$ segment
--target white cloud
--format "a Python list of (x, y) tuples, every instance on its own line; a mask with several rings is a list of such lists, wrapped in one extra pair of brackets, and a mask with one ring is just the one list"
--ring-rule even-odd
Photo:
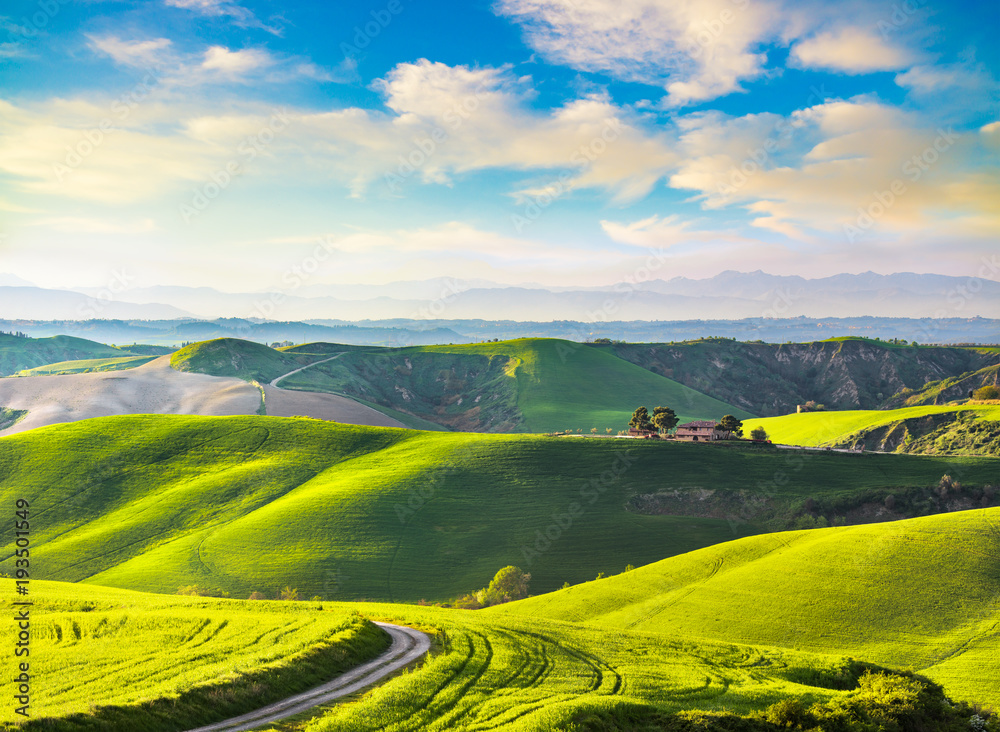
[(93, 36), (87, 36), (92, 50), (108, 56), (118, 64), (124, 66), (144, 68), (155, 68), (172, 62), (171, 41), (165, 38), (160, 38), (145, 40), (125, 40), (115, 36), (110, 35), (101, 37)]
[(231, 0), (165, 0), (166, 6), (189, 10), (207, 17), (228, 17), (239, 27), (260, 29), (276, 35), (281, 35), (282, 31), (281, 27), (276, 25), (267, 25), (257, 18), (252, 11)]
[(669, 180), (672, 187), (693, 190), (706, 208), (741, 206), (752, 215), (751, 224), (799, 241), (816, 243), (857, 223), (860, 209), (874, 208), (878, 212), (867, 228), (870, 238), (898, 236), (906, 232), (924, 232), (929, 236), (946, 231), (956, 236), (1000, 229), (1000, 215), (995, 206), (1000, 177), (991, 169), (975, 137), (923, 126), (919, 118), (878, 102), (864, 99), (830, 101), (799, 111), (786, 118), (759, 115), (733, 118), (717, 115), (692, 115), (680, 143), (683, 161)]
[(211, 46), (199, 52), (182, 53), (175, 50), (171, 41), (165, 38), (130, 40), (111, 35), (103, 36), (88, 36), (90, 48), (97, 53), (107, 56), (120, 66), (156, 71), (158, 83), (164, 86), (192, 87), (207, 84), (236, 83), (283, 83), (297, 79), (342, 82), (356, 77), (353, 61), (346, 60), (336, 69), (328, 70), (300, 57), (288, 56), (276, 56), (264, 49), (256, 48), (232, 49), (218, 45)]
[(27, 54), (21, 44), (13, 42), (0, 43), (0, 58), (15, 58), (22, 57)]
[(740, 89), (740, 82), (763, 74), (766, 58), (756, 47), (780, 34), (781, 14), (778, 3), (766, 0), (673, 0), (669, 3), (652, 0), (498, 0), (495, 11), (521, 24), (528, 44), (549, 61), (585, 71), (604, 72), (621, 79), (658, 85), (669, 91), (668, 104), (675, 105), (717, 97)]
[(247, 49), (232, 51), (222, 46), (212, 46), (205, 52), (204, 59), (199, 68), (204, 71), (217, 73), (225, 78), (236, 79), (273, 66), (275, 62), (268, 52), (257, 49)]
[(821, 69), (852, 74), (861, 74), (882, 71), (892, 71), (907, 67), (917, 60), (916, 55), (907, 49), (890, 45), (871, 30), (857, 27), (845, 27), (835, 31), (822, 32), (795, 44), (791, 50), (790, 57), (796, 65), (804, 68)]
[(644, 196), (677, 160), (665, 135), (645, 133), (627, 112), (602, 96), (582, 97), (545, 113), (532, 110), (527, 102), (526, 80), (513, 77), (507, 69), (457, 67), (421, 60), (414, 64), (400, 64), (374, 86), (383, 93), (392, 115), (378, 115), (359, 109), (300, 116), (294, 126), (313, 141), (314, 159), (327, 161), (331, 168), (350, 178), (353, 192), (359, 196), (376, 181), (414, 180), (448, 184), (455, 174), (492, 168), (569, 171), (568, 182), (571, 186), (605, 188), (622, 201)]
[[(585, 96), (548, 111), (532, 109), (526, 80), (514, 77), (508, 69), (452, 67), (423, 60), (398, 66), (377, 85), (385, 97), (388, 114), (353, 108), (324, 112), (281, 110), (288, 122), (254, 157), (254, 170), (286, 180), (342, 183), (354, 195), (404, 195), (408, 186), (423, 183), (450, 184), (454, 177), (468, 172), (495, 169), (525, 171), (542, 178), (540, 189), (559, 179), (568, 189), (591, 188), (607, 191), (619, 202), (643, 196), (678, 163), (669, 138), (664, 133), (647, 131), (631, 113), (602, 96)], [(168, 90), (154, 100), (147, 99), (122, 120), (112, 114), (113, 104), (56, 99), (29, 109), (4, 104), (0, 132), (0, 170), (12, 175), (22, 190), (93, 201), (120, 202), (156, 197), (203, 180), (230, 159), (247, 160), (238, 150), (241, 143), (260, 134), (275, 111), (262, 104), (229, 99), (220, 115), (218, 99), (176, 95)], [(245, 73), (261, 61), (232, 63), (233, 53), (219, 54), (213, 73)], [(115, 126), (90, 153), (86, 135), (103, 118), (111, 118)], [(61, 176), (54, 172), (81, 143), (89, 150), (80, 163)]]

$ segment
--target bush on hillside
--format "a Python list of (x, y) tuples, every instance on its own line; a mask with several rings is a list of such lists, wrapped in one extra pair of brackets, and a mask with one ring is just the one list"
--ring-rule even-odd
[(218, 589), (214, 590), (207, 588), (202, 588), (195, 584), (187, 586), (179, 586), (177, 593), (178, 595), (229, 598), (229, 593)]
[(973, 391), (972, 398), (975, 400), (1000, 400), (1000, 389), (995, 385), (986, 385)]

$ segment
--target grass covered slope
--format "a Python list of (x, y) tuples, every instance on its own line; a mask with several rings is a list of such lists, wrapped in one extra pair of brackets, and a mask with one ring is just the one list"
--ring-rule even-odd
[[(327, 599), (447, 600), (484, 586), (500, 567), (513, 563), (531, 572), (534, 593), (671, 556), (765, 529), (743, 506), (796, 507), (811, 497), (819, 504), (849, 500), (859, 487), (876, 492), (936, 484), (943, 472), (958, 473), (969, 486), (996, 481), (997, 461), (985, 458), (939, 458), (922, 456), (815, 454), (806, 459), (783, 451), (641, 441), (421, 432), (334, 424), (305, 419), (241, 417), (218, 418), (146, 415), (103, 418), (35, 430), (0, 439), (0, 500), (28, 499), (34, 512), (33, 545), (41, 577), (166, 592), (191, 583), (245, 597), (253, 591), (273, 592), (288, 585)], [(643, 513), (632, 508), (633, 498), (656, 490), (668, 494), (700, 486), (730, 498), (720, 509), (698, 514), (678, 512)], [(11, 571), (13, 528), (0, 525), (0, 571)]]
[(620, 629), (850, 655), (879, 663), (914, 668), (947, 683), (952, 694), (1000, 703), (1000, 509), (994, 508), (863, 526), (753, 536), (675, 557), (610, 578), (484, 611), (491, 616), (516, 615), (581, 622), (611, 630)]
[[(967, 413), (986, 421), (1000, 421), (1000, 406), (991, 405), (937, 406), (926, 405), (890, 410), (861, 410), (812, 412), (746, 420), (743, 428), (747, 434), (757, 426), (763, 427), (774, 442), (807, 446), (827, 446), (852, 444), (852, 437), (864, 433), (911, 423), (915, 431), (919, 426), (913, 422), (924, 420), (927, 432), (945, 423), (958, 419), (959, 415)], [(901, 435), (899, 440), (888, 444), (890, 450), (899, 445), (905, 447), (905, 436)], [(871, 445), (870, 449), (877, 449), (878, 445)]]
[[(18, 729), (62, 732), (134, 730), (149, 732), (184, 730), (325, 680), (382, 649), (381, 634), (359, 615), (417, 627), (433, 635), (432, 655), (408, 673), (399, 674), (352, 702), (326, 706), (314, 717), (279, 726), (306, 732), (435, 732), (461, 730), (691, 729), (690, 720), (705, 715), (729, 729), (770, 732), (776, 728), (765, 720), (770, 706), (796, 700), (804, 704), (851, 705), (865, 700), (865, 689), (854, 689), (865, 673), (865, 665), (832, 656), (623, 630), (614, 631), (551, 620), (402, 605), (267, 602), (155, 596), (113, 589), (34, 581), (35, 719)], [(923, 693), (921, 709), (895, 709), (895, 713), (924, 724), (908, 729), (967, 730), (971, 710), (948, 706), (940, 696)], [(906, 692), (910, 679), (892, 675), (874, 677)], [(869, 729), (849, 722), (834, 728), (842, 732)], [(617, 727), (592, 725), (616, 721)]]
[(134, 354), (101, 343), (64, 335), (38, 339), (18, 337), (0, 332), (0, 376), (8, 376), (23, 370), (69, 360), (96, 359), (113, 359)]
[(240, 378), (247, 381), (254, 380), (267, 383), (278, 377), (326, 357), (325, 355), (296, 353), (290, 354), (254, 342), (231, 338), (220, 338), (189, 345), (173, 353), (170, 363), (176, 371), (201, 373), (216, 376), (226, 376)]
[(483, 431), (547, 432), (570, 430), (624, 430), (636, 406), (671, 406), (683, 422), (692, 419), (718, 419), (728, 412), (745, 419), (751, 414), (620, 359), (601, 349), (565, 340), (530, 338), (502, 342), (465, 345), (356, 350), (282, 381), (282, 387), (343, 393), (379, 407), (402, 411), (456, 429)]
[[(317, 609), (317, 603), (238, 601), (147, 594), (82, 585), (31, 581), (31, 638), (30, 645), (32, 722), (17, 729), (54, 729), (46, 717), (63, 718), (63, 729), (160, 731), (187, 729), (234, 716), (314, 686), (381, 653), (388, 645), (388, 635), (347, 608), (335, 611)], [(7, 598), (15, 597), (12, 580), (1, 580), (6, 615), (13, 613)], [(13, 722), (12, 703), (3, 705), (0, 720)]]
[(123, 356), (119, 357), (62, 361), (19, 371), (18, 376), (31, 376), (115, 371), (131, 369), (146, 364), (159, 356)]

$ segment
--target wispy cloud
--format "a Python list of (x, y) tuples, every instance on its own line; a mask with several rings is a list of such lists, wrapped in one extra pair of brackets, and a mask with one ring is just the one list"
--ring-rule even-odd
[(281, 83), (299, 78), (327, 82), (343, 82), (353, 79), (355, 75), (353, 62), (346, 61), (335, 69), (325, 69), (301, 57), (276, 55), (262, 48), (231, 49), (220, 45), (211, 46), (201, 51), (180, 52), (168, 38), (157, 38), (134, 40), (111, 35), (99, 36), (88, 36), (89, 46), (95, 52), (109, 57), (118, 65), (146, 70), (156, 69), (160, 85), (187, 87), (210, 84)]
[(283, 31), (282, 26), (275, 24), (269, 25), (263, 22), (250, 10), (231, 0), (165, 0), (166, 6), (184, 9), (197, 13), (203, 16), (219, 18), (223, 17), (231, 19), (233, 23), (239, 27), (260, 29), (277, 36), (281, 35)]

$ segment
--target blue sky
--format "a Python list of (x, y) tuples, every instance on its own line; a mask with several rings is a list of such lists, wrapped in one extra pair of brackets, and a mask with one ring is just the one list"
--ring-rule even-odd
[(12, 0), (0, 13), (0, 270), (44, 286), (104, 286), (124, 269), (136, 285), (206, 285), (232, 291), (282, 288), (282, 275), (322, 247), (325, 257), (308, 284), (377, 283), (442, 276), (557, 285), (597, 285), (638, 278), (704, 277), (729, 268), (816, 277), (840, 272), (930, 272), (975, 276), (983, 258), (996, 255), (1000, 222), (1000, 53), (995, 38), (1000, 16), (996, 2), (797, 2), (772, 0), (505, 0), (459, 4), (419, 0), (334, 3), (197, 0), (98, 1)]

